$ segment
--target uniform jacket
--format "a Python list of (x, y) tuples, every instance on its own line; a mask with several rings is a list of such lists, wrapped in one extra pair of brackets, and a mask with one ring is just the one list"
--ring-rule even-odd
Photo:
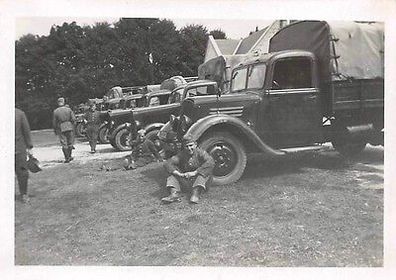
[(65, 106), (61, 106), (54, 110), (53, 117), (53, 127), (56, 133), (57, 132), (61, 132), (70, 131), (74, 130), (75, 116), (73, 112), (70, 108)]
[(87, 122), (87, 125), (96, 126), (100, 126), (101, 123), (100, 116), (101, 113), (100, 112), (96, 110), (94, 111), (88, 110), (85, 114), (84, 116)]
[(27, 147), (28, 149), (34, 148), (33, 147), (31, 139), (30, 127), (28, 121), (24, 112), (19, 109), (16, 108), (15, 111), (15, 153), (19, 153), (26, 152)]
[(213, 158), (205, 151), (197, 147), (194, 152), (191, 156), (184, 150), (183, 150), (176, 155), (167, 160), (165, 164), (165, 168), (170, 174), (177, 170), (184, 173), (193, 171), (197, 170), (198, 174), (202, 175), (202, 176), (206, 177), (212, 174), (212, 171), (215, 165)]

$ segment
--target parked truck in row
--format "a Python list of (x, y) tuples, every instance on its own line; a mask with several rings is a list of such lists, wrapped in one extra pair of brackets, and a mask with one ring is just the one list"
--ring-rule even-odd
[(199, 145), (210, 153), (215, 160), (214, 183), (221, 185), (229, 184), (238, 180), (243, 174), (247, 161), (247, 153), (261, 153), (269, 158), (283, 156), (293, 153), (320, 149), (322, 143), (331, 142), (336, 150), (345, 155), (350, 156), (363, 150), (367, 143), (374, 145), (383, 145), (384, 119), (384, 42), (383, 23), (300, 21), (287, 26), (274, 35), (270, 42), (269, 53), (257, 55), (239, 64), (233, 69), (228, 94), (223, 94), (217, 89), (217, 95), (189, 97), (183, 101), (181, 113), (177, 119), (182, 128), (176, 129), (179, 133), (188, 134), (198, 141)]

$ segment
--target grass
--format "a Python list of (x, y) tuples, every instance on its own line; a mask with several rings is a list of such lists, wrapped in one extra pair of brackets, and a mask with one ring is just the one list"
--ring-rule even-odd
[(228, 186), (210, 188), (198, 205), (190, 205), (187, 193), (179, 204), (161, 205), (159, 199), (167, 194), (163, 187), (166, 174), (161, 165), (154, 163), (133, 171), (100, 171), (101, 162), (89, 162), (83, 165), (73, 163), (52, 167), (31, 176), (29, 189), (34, 196), (30, 206), (16, 202), (15, 223), (15, 264), (20, 265), (88, 265), (175, 266), (383, 266), (383, 190), (362, 188), (360, 180), (378, 180), (371, 169), (360, 168), (360, 173), (356, 174), (355, 168), (365, 161), (372, 166), (383, 164), (383, 151), (368, 151), (353, 161), (346, 161), (332, 152), (321, 155), (314, 154), (301, 158), (267, 162), (260, 159), (251, 159), (243, 177), (239, 182)]

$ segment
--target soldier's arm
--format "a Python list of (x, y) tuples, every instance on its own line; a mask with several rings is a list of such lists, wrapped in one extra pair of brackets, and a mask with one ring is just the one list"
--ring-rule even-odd
[(172, 174), (178, 176), (183, 176), (183, 172), (182, 174), (178, 169), (178, 165), (180, 162), (180, 156), (178, 155), (176, 155), (172, 157), (165, 162), (164, 166), (166, 170), (169, 174)]
[(205, 177), (210, 176), (215, 165), (215, 163), (213, 159), (206, 151), (199, 149), (198, 152), (199, 162), (200, 160), (201, 164), (196, 170), (198, 174), (200, 174)]
[(154, 155), (157, 160), (161, 160), (162, 159), (159, 153), (154, 144), (151, 140), (147, 140), (148, 142), (148, 147), (153, 155)]
[(54, 133), (57, 134), (58, 134), (57, 121), (56, 115), (54, 110), (52, 124), (53, 125)]
[(22, 130), (24, 137), (25, 143), (27, 147), (29, 150), (33, 148), (33, 144), (32, 144), (30, 128), (27, 118), (24, 112), (22, 115)]
[(71, 121), (74, 125), (76, 121), (76, 118), (74, 113), (70, 108)]

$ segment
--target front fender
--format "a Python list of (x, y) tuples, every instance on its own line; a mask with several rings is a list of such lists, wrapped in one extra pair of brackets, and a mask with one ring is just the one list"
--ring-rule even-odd
[(272, 148), (262, 141), (256, 133), (244, 122), (240, 119), (235, 117), (223, 114), (217, 114), (215, 115), (210, 115), (200, 119), (192, 125), (186, 133), (186, 135), (190, 135), (194, 139), (198, 141), (201, 136), (207, 131), (212, 128), (222, 128), (226, 127), (229, 132), (234, 134), (236, 133), (245, 137), (251, 141), (255, 146), (258, 150), (264, 153), (268, 154), (272, 156), (280, 156), (286, 154), (278, 150)]
[(124, 123), (120, 125), (119, 125), (114, 129), (110, 131), (110, 133), (108, 137), (110, 138), (108, 139), (114, 139), (116, 135), (121, 129), (130, 127), (130, 123)]
[(166, 124), (162, 123), (152, 123), (144, 127), (144, 129), (146, 132), (150, 132), (152, 130), (156, 129), (160, 129)]

